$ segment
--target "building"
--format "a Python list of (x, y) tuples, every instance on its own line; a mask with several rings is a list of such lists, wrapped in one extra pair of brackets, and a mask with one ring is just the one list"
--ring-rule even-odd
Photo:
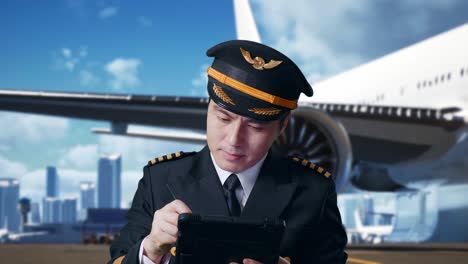
[(95, 183), (93, 182), (85, 181), (80, 183), (80, 204), (79, 219), (82, 220), (86, 219), (87, 215), (87, 209), (90, 208), (96, 208), (96, 194), (95, 196), (96, 190)]
[(96, 193), (95, 183), (91, 182), (81, 182), (80, 185), (80, 191), (81, 205), (81, 209), (96, 208), (95, 203), (96, 205), (95, 198), (95, 191)]
[(120, 208), (121, 198), (121, 155), (111, 155), (109, 156), (99, 158), (98, 167), (98, 208)]
[(19, 199), (19, 182), (17, 179), (9, 178), (0, 178), (0, 229), (5, 228), (11, 232), (18, 232), (20, 229), (20, 214), (18, 210), (17, 206)]
[(46, 191), (46, 197), (58, 197), (59, 191), (59, 185), (58, 176), (57, 172), (56, 167), (52, 166), (48, 166), (47, 168), (47, 172)]
[(61, 223), (75, 223), (77, 220), (77, 198), (66, 198), (62, 201), (61, 208)]
[(35, 202), (31, 203), (31, 223), (33, 223), (37, 224), (41, 222), (40, 217), (40, 211), (39, 204), (40, 203)]
[(61, 221), (61, 203), (60, 199), (52, 197), (45, 197), (43, 200), (43, 223), (60, 223)]

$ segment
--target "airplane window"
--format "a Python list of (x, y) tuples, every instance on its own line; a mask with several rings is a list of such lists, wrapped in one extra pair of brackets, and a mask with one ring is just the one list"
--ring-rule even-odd
[(406, 111), (406, 116), (409, 117), (411, 116), (411, 109), (408, 108)]
[(423, 81), (422, 87), (425, 87), (426, 85), (426, 81)]
[(451, 77), (451, 73), (448, 73), (447, 76), (447, 81), (449, 81)]
[(436, 85), (438, 82), (438, 77), (435, 77), (434, 82)]
[(462, 68), (460, 72), (460, 75), (463, 76), (464, 74), (464, 69)]

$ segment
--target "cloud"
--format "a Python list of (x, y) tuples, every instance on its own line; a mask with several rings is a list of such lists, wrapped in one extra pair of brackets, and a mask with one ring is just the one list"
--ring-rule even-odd
[(138, 21), (141, 26), (148, 27), (152, 26), (152, 20), (150, 18), (143, 16), (139, 16), (138, 19)]
[(86, 57), (88, 54), (87, 47), (80, 47), (79, 52), (79, 56), (82, 57)]
[(88, 70), (81, 70), (79, 76), (80, 84), (85, 87), (94, 87), (100, 83), (100, 81), (99, 77), (98, 77), (90, 71)]
[(71, 50), (67, 48), (62, 48), (62, 54), (65, 58), (69, 59), (67, 58), (71, 58), (72, 54)]
[(62, 70), (66, 70), (70, 72), (74, 71), (81, 58), (85, 57), (87, 55), (87, 51), (86, 47), (81, 47), (78, 53), (78, 56), (73, 56), (73, 51), (69, 48), (61, 48), (58, 52), (54, 51), (53, 53), (54, 59), (54, 65), (57, 69)]
[(97, 163), (98, 157), (98, 145), (76, 145), (67, 151), (58, 164), (62, 167), (71, 168), (84, 169), (95, 168)]
[(137, 188), (139, 179), (143, 177), (143, 172), (142, 170), (138, 170), (132, 171), (127, 170), (122, 172), (121, 184), (122, 188), (121, 203), (123, 208), (128, 208), (129, 204), (132, 200), (134, 195)]
[(25, 165), (21, 163), (11, 161), (6, 158), (2, 156), (0, 156), (0, 168), (2, 168), (0, 171), (0, 178), (18, 178), (22, 175), (24, 175), (27, 171), (27, 169)]
[(137, 75), (138, 73), (138, 67), (143, 63), (139, 59), (129, 58), (128, 59), (122, 58), (117, 58), (105, 65), (105, 70), (114, 78), (110, 82), (112, 88), (116, 90), (120, 90), (126, 87), (134, 87), (140, 84), (140, 81)]
[(9, 124), (2, 126), (2, 131), (0, 134), (0, 143), (9, 146), (20, 139), (24, 143), (35, 143), (44, 142), (48, 140), (55, 140), (65, 137), (69, 127), (69, 122), (66, 118), (51, 117), (38, 115), (15, 113), (0, 112), (0, 124)]
[(99, 12), (99, 18), (103, 19), (107, 19), (116, 15), (118, 11), (118, 8), (113, 6), (109, 7), (107, 7), (103, 9)]
[(190, 94), (193, 96), (208, 96), (207, 89), (206, 91), (206, 86), (208, 81), (208, 77), (206, 71), (209, 66), (208, 64), (203, 64), (200, 68), (200, 70), (197, 77), (193, 79), (192, 80), (191, 82), (193, 87), (194, 88), (190, 89)]

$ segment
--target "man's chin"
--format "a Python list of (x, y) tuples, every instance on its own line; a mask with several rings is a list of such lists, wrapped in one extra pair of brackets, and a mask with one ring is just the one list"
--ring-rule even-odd
[(245, 165), (244, 163), (236, 162), (225, 160), (223, 158), (222, 165), (218, 167), (222, 168), (221, 169), (234, 173), (243, 172), (241, 171), (245, 170)]

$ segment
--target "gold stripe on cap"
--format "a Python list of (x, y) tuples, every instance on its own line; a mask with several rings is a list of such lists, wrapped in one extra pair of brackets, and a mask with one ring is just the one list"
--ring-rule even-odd
[(297, 108), (297, 102), (289, 100), (276, 96), (267, 93), (245, 84), (227, 76), (211, 67), (209, 67), (207, 71), (208, 75), (220, 82), (229, 86), (239, 91), (269, 103), (291, 109)]

